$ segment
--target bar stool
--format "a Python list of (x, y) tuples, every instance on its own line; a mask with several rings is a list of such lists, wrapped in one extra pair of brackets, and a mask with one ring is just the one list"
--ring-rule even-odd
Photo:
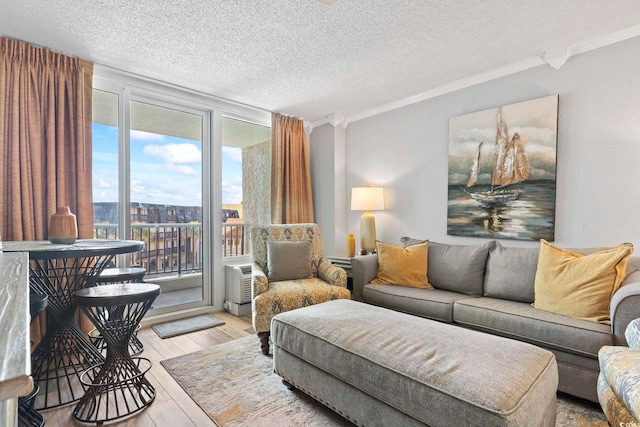
[(120, 268), (115, 267), (104, 269), (98, 276), (96, 283), (100, 285), (114, 283), (142, 283), (146, 273), (146, 269), (139, 267)]
[[(36, 385), (30, 394), (19, 398), (18, 415), (18, 426), (23, 427), (42, 427), (44, 424), (44, 417), (36, 411), (32, 406), (33, 399), (39, 391), (39, 387)], [(48, 303), (48, 296), (45, 294), (40, 294), (31, 292), (29, 297), (30, 299), (30, 312), (31, 324), (46, 307)]]
[[(106, 284), (123, 283), (143, 283), (146, 269), (139, 267), (120, 268), (114, 267), (104, 269), (99, 275), (96, 281), (96, 285), (102, 286)], [(138, 356), (144, 349), (142, 342), (137, 337), (138, 328), (134, 332), (129, 343), (129, 351), (132, 356)], [(98, 330), (94, 327), (88, 334), (90, 340), (98, 350), (104, 351), (106, 347), (106, 343)]]
[(129, 340), (160, 291), (159, 285), (144, 283), (126, 284), (113, 284), (91, 287), (80, 290), (75, 293), (76, 303), (94, 324), (106, 343), (106, 351), (105, 362), (91, 367), (82, 373), (81, 380), (86, 387), (86, 392), (74, 409), (73, 415), (78, 421), (99, 424), (131, 415), (147, 407), (155, 398), (155, 389), (144, 376), (152, 366), (151, 361), (145, 358), (130, 356), (128, 349)]

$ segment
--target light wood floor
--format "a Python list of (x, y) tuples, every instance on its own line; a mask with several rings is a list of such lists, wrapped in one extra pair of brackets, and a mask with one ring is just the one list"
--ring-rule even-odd
[[(159, 361), (189, 353), (243, 337), (254, 333), (252, 328), (250, 315), (237, 317), (226, 312), (218, 312), (214, 315), (224, 321), (225, 325), (171, 338), (163, 339), (159, 338), (151, 328), (140, 329), (138, 336), (145, 347), (141, 356), (150, 359), (153, 365), (147, 376), (156, 389), (156, 396), (154, 402), (147, 408), (136, 415), (119, 422), (113, 422), (107, 425), (122, 427), (151, 427), (155, 426), (162, 427), (170, 426), (181, 427), (216, 427), (210, 419), (167, 372)], [(74, 405), (70, 404), (64, 407), (41, 412), (45, 419), (45, 426), (51, 427), (77, 425), (86, 425), (75, 421), (72, 416)], [(260, 345), (259, 340), (256, 335), (256, 348)]]

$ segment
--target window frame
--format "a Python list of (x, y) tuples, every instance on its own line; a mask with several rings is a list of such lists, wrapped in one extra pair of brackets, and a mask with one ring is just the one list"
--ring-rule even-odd
[(158, 309), (156, 313), (150, 313), (143, 323), (148, 324), (201, 313), (222, 310), (224, 301), (224, 278), (223, 255), (220, 251), (212, 253), (212, 248), (220, 248), (222, 244), (222, 118), (227, 117), (261, 125), (271, 128), (271, 112), (266, 110), (226, 100), (196, 91), (107, 67), (94, 64), (93, 89), (106, 91), (118, 95), (118, 126), (119, 170), (118, 183), (119, 201), (118, 224), (120, 235), (127, 236), (130, 232), (130, 218), (129, 211), (120, 207), (130, 205), (129, 184), (130, 176), (129, 133), (121, 130), (130, 128), (130, 101), (150, 102), (161, 107), (176, 108), (182, 111), (203, 113), (202, 156), (202, 177), (203, 237), (203, 260), (208, 260), (207, 267), (203, 266), (203, 302), (186, 305), (181, 310), (169, 309)]

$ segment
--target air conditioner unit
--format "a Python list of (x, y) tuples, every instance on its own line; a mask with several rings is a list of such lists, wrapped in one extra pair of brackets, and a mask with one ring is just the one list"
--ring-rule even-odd
[(244, 264), (242, 265), (225, 265), (225, 301), (224, 308), (231, 313), (237, 316), (241, 316), (251, 312), (251, 264)]

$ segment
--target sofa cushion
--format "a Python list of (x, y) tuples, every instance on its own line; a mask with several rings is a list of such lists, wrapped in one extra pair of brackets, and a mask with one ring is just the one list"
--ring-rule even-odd
[(372, 283), (364, 286), (363, 291), (363, 300), (368, 303), (385, 307), (415, 315), (440, 321), (449, 323), (453, 323), (453, 306), (454, 302), (462, 299), (475, 298), (464, 294), (435, 289), (420, 289)]
[(625, 275), (627, 260), (633, 249), (632, 245), (626, 244), (585, 255), (557, 248), (542, 239), (535, 283), (535, 300), (534, 304), (536, 308), (585, 320), (610, 324), (609, 306), (613, 295), (624, 279)]
[(267, 241), (267, 250), (268, 280), (272, 282), (276, 281), (304, 279), (313, 277), (311, 267), (311, 241)]
[(528, 248), (504, 247), (499, 242), (495, 242), (488, 255), (484, 280), (484, 296), (530, 303), (534, 302), (534, 285), (539, 253), (539, 248)]
[(408, 246), (404, 248), (376, 241), (376, 245), (378, 256), (378, 266), (377, 277), (371, 282), (373, 283), (404, 286), (417, 288), (432, 289), (427, 279), (427, 263), (428, 241)]
[(453, 317), (455, 322), (468, 327), (511, 338), (548, 348), (593, 358), (597, 358), (598, 351), (604, 345), (613, 345), (613, 337), (610, 326), (598, 323), (587, 321), (537, 309), (526, 303), (484, 297), (455, 301), (454, 306)]
[(491, 241), (481, 245), (452, 245), (430, 242), (429, 245), (427, 278), (429, 282), (434, 288), (476, 296), (482, 296), (485, 270), (486, 263), (490, 249), (495, 242)]

